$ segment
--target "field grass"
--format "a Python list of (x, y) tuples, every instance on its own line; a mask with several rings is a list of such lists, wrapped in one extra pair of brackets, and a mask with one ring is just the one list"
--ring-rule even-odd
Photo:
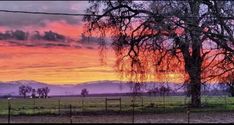
[[(85, 114), (86, 113), (92, 114), (99, 113), (120, 113), (119, 101), (108, 101), (108, 107), (107, 105), (108, 110), (106, 112), (105, 99), (108, 98), (121, 98), (121, 113), (132, 113), (133, 109), (132, 97), (128, 96), (119, 97), (115, 97), (84, 97), (86, 98), (78, 97), (53, 97), (45, 99), (32, 99), (26, 98), (28, 99), (18, 98), (12, 99), (8, 101), (7, 99), (0, 99), (0, 115), (8, 115), (8, 104), (12, 105), (11, 106), (11, 115), (29, 115), (52, 114), (70, 114), (70, 105), (72, 106), (71, 110), (72, 114), (81, 113)], [(149, 96), (144, 96), (142, 97), (136, 97), (136, 100), (134, 104), (134, 111), (137, 113), (143, 113), (141, 112), (150, 113), (154, 113), (175, 112), (187, 112), (187, 106), (191, 99), (183, 96), (164, 96), (166, 97), (158, 96), (151, 97)], [(202, 103), (203, 107), (198, 109), (189, 109), (194, 112), (219, 111), (230, 111), (234, 110), (234, 97), (210, 96), (202, 96)], [(82, 99), (84, 103), (82, 107)]]

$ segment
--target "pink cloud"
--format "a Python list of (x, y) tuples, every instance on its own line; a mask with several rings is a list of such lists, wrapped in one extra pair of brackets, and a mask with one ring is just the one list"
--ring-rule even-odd
[(46, 21), (46, 25), (44, 27), (34, 26), (29, 26), (22, 28), (25, 30), (31, 32), (36, 31), (36, 30), (41, 32), (48, 31), (50, 30), (66, 36), (72, 37), (76, 37), (80, 36), (80, 35), (83, 31), (83, 25), (81, 24), (70, 24), (65, 21), (54, 21), (52, 22)]

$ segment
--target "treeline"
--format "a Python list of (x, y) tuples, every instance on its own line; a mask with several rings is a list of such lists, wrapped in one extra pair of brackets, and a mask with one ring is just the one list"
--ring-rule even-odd
[[(36, 31), (30, 33), (22, 30), (8, 30), (4, 32), (0, 32), (0, 40), (33, 40), (41, 40), (52, 41), (63, 42), (67, 40), (69, 40), (69, 38), (61, 34), (51, 31), (46, 31), (42, 32)], [(101, 39), (97, 37), (84, 35), (85, 34), (81, 34), (80, 38), (75, 41), (82, 43), (83, 44), (95, 44), (100, 43)]]
[(162, 86), (160, 87), (155, 87), (151, 89), (150, 88), (147, 92), (150, 96), (153, 95), (158, 95), (156, 94), (163, 95), (169, 95), (169, 93), (173, 91), (172, 90), (169, 86)]
[(81, 43), (88, 44), (98, 44), (96, 43), (100, 42), (101, 39), (97, 37), (91, 36), (86, 35), (82, 33), (79, 40)]
[(44, 87), (35, 89), (30, 86), (26, 85), (23, 85), (19, 87), (19, 95), (24, 97), (25, 99), (28, 95), (32, 98), (47, 98), (50, 91), (51, 90), (47, 87)]
[(52, 31), (44, 31), (44, 33), (40, 33), (39, 31), (35, 31), (32, 33), (27, 32), (20, 30), (11, 31), (13, 30), (10, 31), (0, 32), (0, 40), (8, 40), (12, 39), (19, 40), (40, 40), (57, 41), (63, 41), (65, 40), (65, 36)]

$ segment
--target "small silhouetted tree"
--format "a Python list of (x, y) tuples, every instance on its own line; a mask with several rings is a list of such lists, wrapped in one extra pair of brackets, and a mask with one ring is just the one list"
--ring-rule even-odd
[(159, 94), (159, 90), (157, 86), (156, 88), (151, 89), (147, 92), (150, 96), (154, 95), (155, 96), (158, 92)]
[(25, 85), (21, 85), (19, 88), (19, 95), (22, 95), (25, 99), (27, 95), (28, 92), (29, 94), (32, 90), (32, 87)]
[(36, 98), (36, 89), (32, 89), (32, 96), (31, 94), (32, 98)]
[(40, 98), (47, 98), (48, 96), (49, 91), (50, 93), (50, 89), (47, 87), (43, 87), (45, 88), (38, 88), (37, 92)]
[(85, 87), (85, 89), (82, 89), (81, 93), (82, 97), (86, 97), (88, 95), (88, 91)]
[(37, 91), (38, 96), (39, 94), (39, 98), (43, 98), (43, 93), (42, 88), (38, 88)]
[(153, 91), (152, 90), (148, 90), (147, 92), (149, 96), (152, 96), (153, 95)]
[(44, 98), (47, 98), (48, 96), (49, 91), (50, 93), (50, 89), (47, 87), (43, 87), (45, 88), (42, 88), (44, 94)]
[(84, 110), (84, 96), (85, 98), (88, 94), (88, 91), (85, 87), (84, 90), (83, 88), (81, 92), (82, 100), (82, 110)]
[(159, 90), (160, 95), (168, 95), (171, 90), (169, 87), (161, 86)]
[(25, 32), (20, 30), (15, 30), (17, 31), (12, 32), (13, 37), (17, 40), (27, 40), (28, 36), (28, 33)]
[(45, 98), (45, 94), (43, 88), (38, 88), (37, 92), (40, 98)]

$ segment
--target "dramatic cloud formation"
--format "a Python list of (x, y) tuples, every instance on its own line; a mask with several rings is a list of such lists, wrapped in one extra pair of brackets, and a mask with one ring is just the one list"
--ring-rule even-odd
[[(82, 16), (72, 16), (50, 15), (36, 14), (14, 13), (10, 13), (0, 12), (0, 32), (3, 32), (15, 30), (21, 30), (25, 32), (33, 32), (38, 31), (41, 33), (48, 31), (52, 31), (67, 37), (70, 37), (74, 39), (79, 39), (83, 31), (83, 29)], [(75, 14), (80, 13), (85, 13), (85, 9), (89, 6), (89, 2), (87, 1), (13, 1), (15, 2), (7, 1), (2, 1), (1, 0), (0, 5), (1, 10), (8, 10), (25, 11), (40, 12), (63, 13), (71, 13)]]
[[(44, 12), (65, 13), (83, 13), (84, 9), (88, 6), (88, 1), (1, 1), (0, 4), (0, 8), (4, 10), (12, 10), (29, 11), (33, 11), (37, 12), (40, 11)], [(82, 17), (69, 16), (65, 16), (45, 15), (35, 15), (31, 14), (7, 13), (0, 12), (1, 19), (0, 20), (0, 26), (6, 26), (12, 28), (21, 28), (25, 26), (35, 25), (44, 27), (49, 22), (57, 21), (62, 20), (68, 23), (69, 24), (79, 24), (81, 21)]]

